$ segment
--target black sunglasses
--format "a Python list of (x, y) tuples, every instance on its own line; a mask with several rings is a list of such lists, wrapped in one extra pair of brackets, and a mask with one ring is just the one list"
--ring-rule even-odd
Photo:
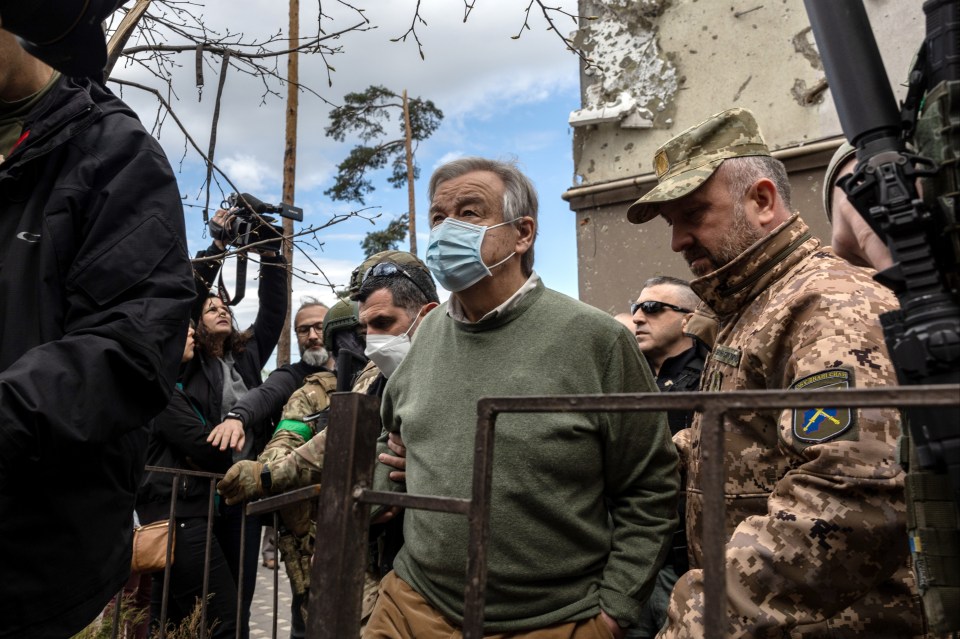
[(364, 272), (357, 287), (357, 290), (369, 277), (389, 277), (399, 275), (405, 277), (415, 285), (427, 299), (432, 298), (415, 279), (401, 267), (395, 263), (391, 262), (381, 262), (371, 267)]
[(642, 302), (632, 302), (630, 305), (631, 315), (636, 314), (637, 310), (641, 310), (646, 315), (656, 315), (662, 312), (666, 308), (682, 313), (690, 313), (693, 311), (678, 306), (658, 301), (646, 301)]

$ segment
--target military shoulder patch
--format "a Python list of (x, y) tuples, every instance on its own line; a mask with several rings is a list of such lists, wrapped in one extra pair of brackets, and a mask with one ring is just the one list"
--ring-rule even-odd
[[(823, 406), (810, 408), (798, 408), (793, 410), (793, 421), (792, 426), (793, 434), (800, 445), (811, 445), (834, 439), (845, 433), (856, 436), (856, 409)], [(843, 369), (826, 369), (796, 380), (788, 389), (795, 390), (839, 390), (853, 387), (853, 376), (850, 371)]]
[(716, 360), (727, 365), (735, 368), (739, 367), (742, 353), (740, 349), (730, 347), (720, 344), (714, 346), (711, 356)]

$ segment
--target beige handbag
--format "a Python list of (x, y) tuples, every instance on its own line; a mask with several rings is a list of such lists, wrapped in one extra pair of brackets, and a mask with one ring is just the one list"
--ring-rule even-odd
[(131, 569), (132, 573), (147, 573), (156, 572), (164, 569), (166, 565), (168, 534), (171, 538), (170, 559), (172, 565), (174, 557), (175, 536), (169, 530), (169, 520), (163, 520), (135, 528), (133, 532), (133, 548)]

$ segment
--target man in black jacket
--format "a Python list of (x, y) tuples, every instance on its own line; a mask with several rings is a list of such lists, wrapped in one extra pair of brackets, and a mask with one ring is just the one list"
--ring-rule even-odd
[(183, 215), (176, 181), (164, 153), (128, 107), (100, 84), (81, 77), (64, 78), (25, 52), (11, 34), (0, 29), (0, 273), (0, 547), (3, 551), (3, 578), (0, 582), (0, 637), (66, 637), (90, 623), (129, 575), (133, 503), (144, 462), (147, 422), (168, 403), (182, 353), (190, 304), (195, 294), (185, 243)]
[[(710, 349), (700, 340), (684, 334), (685, 321), (700, 303), (700, 299), (685, 280), (668, 276), (654, 276), (643, 283), (637, 299), (631, 306), (632, 318), (639, 347), (655, 376), (660, 392), (686, 392), (699, 390), (701, 373)], [(626, 639), (648, 639), (655, 636), (665, 621), (670, 593), (679, 576), (685, 573), (688, 567), (684, 514), (685, 495), (681, 494), (678, 506), (679, 521), (667, 560), (658, 574), (654, 590), (642, 608), (640, 622), (628, 630)], [(667, 410), (668, 423), (672, 436), (691, 425), (694, 410)]]

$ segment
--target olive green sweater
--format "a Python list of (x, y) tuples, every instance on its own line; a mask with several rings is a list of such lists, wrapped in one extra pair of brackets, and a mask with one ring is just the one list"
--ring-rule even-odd
[[(676, 522), (677, 455), (662, 413), (503, 414), (496, 425), (484, 632), (501, 632), (535, 628), (596, 616), (601, 608), (624, 625), (634, 622), (662, 563)], [(400, 431), (407, 448), (407, 490), (412, 494), (470, 497), (478, 398), (494, 396), (650, 392), (657, 388), (632, 334), (605, 313), (538, 285), (516, 307), (491, 320), (468, 325), (449, 318), (445, 304), (423, 320), (409, 354), (387, 384), (382, 406), (383, 422), (387, 431)], [(408, 509), (404, 522), (405, 545), (395, 561), (396, 573), (451, 621), (462, 624), (468, 529), (466, 516)], [(386, 467), (378, 465), (377, 486), (386, 490)]]

